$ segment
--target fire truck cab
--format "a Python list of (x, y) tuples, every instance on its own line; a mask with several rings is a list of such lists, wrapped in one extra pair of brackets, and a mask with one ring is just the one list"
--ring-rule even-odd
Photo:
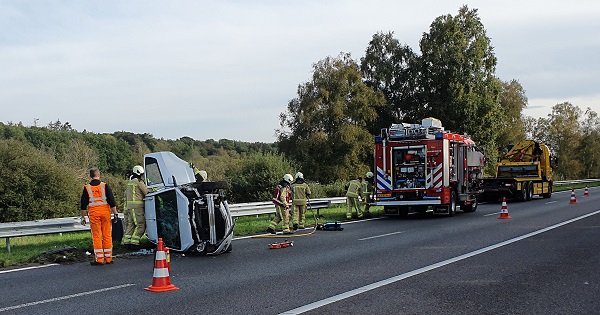
[(375, 205), (383, 206), (385, 215), (406, 216), (412, 211), (424, 213), (430, 211), (435, 214), (454, 215), (458, 204), (463, 212), (474, 212), (478, 204), (477, 197), (480, 192), (480, 182), (483, 177), (484, 155), (476, 149), (475, 143), (467, 136), (445, 131), (439, 119), (427, 118), (420, 124), (400, 123), (381, 130), (381, 135), (375, 137), (375, 168), (376, 172)]

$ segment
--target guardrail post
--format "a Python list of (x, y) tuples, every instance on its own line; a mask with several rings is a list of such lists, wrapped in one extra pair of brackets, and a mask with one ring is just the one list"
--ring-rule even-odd
[(10, 238), (8, 237), (6, 237), (6, 247), (8, 252), (10, 253), (11, 250), (10, 245)]

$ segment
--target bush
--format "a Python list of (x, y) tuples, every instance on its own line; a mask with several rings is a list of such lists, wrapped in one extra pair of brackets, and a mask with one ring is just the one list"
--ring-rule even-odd
[(14, 140), (0, 140), (0, 222), (7, 222), (43, 219), (64, 216), (76, 215), (78, 211), (79, 197), (83, 187), (78, 183), (75, 171), (57, 162), (53, 156), (35, 148), (30, 144)]
[(282, 179), (284, 174), (288, 173), (293, 174), (293, 169), (289, 162), (282, 157), (271, 153), (264, 154), (260, 153), (256, 153), (248, 156), (248, 158), (241, 161), (239, 169), (232, 169), (227, 172), (227, 176), (230, 186), (228, 197), (233, 202), (239, 203), (242, 202), (252, 202), (267, 201), (272, 199), (272, 194), (276, 186)]

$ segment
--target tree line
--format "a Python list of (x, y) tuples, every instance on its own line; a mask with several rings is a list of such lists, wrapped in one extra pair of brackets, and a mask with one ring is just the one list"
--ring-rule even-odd
[(186, 136), (176, 140), (157, 138), (150, 134), (138, 134), (122, 131), (106, 134), (74, 130), (68, 122), (50, 122), (46, 127), (25, 126), (21, 123), (0, 123), (0, 222), (18, 221), (77, 215), (80, 194), (88, 180), (89, 167), (100, 167), (102, 179), (112, 186), (121, 210), (126, 182), (134, 165), (143, 163), (143, 154), (167, 150), (208, 172), (210, 180), (226, 181), (229, 185), (227, 193), (230, 202), (247, 202), (270, 200), (273, 187), (285, 173), (303, 172), (310, 184), (314, 197), (342, 196), (346, 180), (363, 175), (373, 167), (373, 137), (391, 124), (402, 122), (416, 123), (427, 117), (440, 118), (447, 130), (469, 134), (485, 150), (488, 176), (508, 144), (527, 138), (546, 142), (558, 158), (554, 175), (556, 179), (600, 178), (600, 120), (594, 111), (584, 110), (568, 102), (554, 105), (549, 116), (537, 119), (521, 114), (528, 102), (524, 87), (515, 79), (503, 81), (495, 76), (496, 59), (489, 39), (475, 9), (462, 6), (456, 16), (444, 15), (435, 19), (420, 41), (420, 54), (395, 38), (393, 32), (379, 32), (373, 35), (360, 59), (355, 61), (347, 52), (314, 63), (311, 79), (298, 85), (297, 96), (288, 102), (286, 110), (281, 113), (276, 143), (244, 142), (224, 139), (199, 141)]

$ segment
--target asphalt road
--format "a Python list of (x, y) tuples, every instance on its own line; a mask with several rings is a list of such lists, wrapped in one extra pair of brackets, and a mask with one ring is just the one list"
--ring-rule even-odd
[(231, 253), (213, 257), (172, 255), (170, 279), (180, 290), (161, 293), (144, 291), (152, 282), (154, 258), (150, 256), (132, 259), (117, 259), (115, 264), (97, 267), (88, 264), (58, 265), (26, 270), (0, 270), (0, 314), (76, 314), (96, 312), (106, 314), (378, 314), (600, 314), (600, 274), (596, 271), (600, 262), (600, 188), (591, 188), (589, 197), (582, 197), (583, 190), (576, 190), (578, 205), (569, 204), (570, 192), (556, 193), (549, 199), (538, 199), (528, 202), (508, 202), (510, 220), (499, 220), (500, 203), (481, 204), (475, 213), (459, 213), (454, 217), (437, 217), (413, 214), (407, 219), (387, 218), (343, 224), (344, 230), (337, 232), (320, 231), (310, 236), (292, 238), (294, 247), (268, 250), (268, 244), (277, 240), (262, 238), (235, 239)]

